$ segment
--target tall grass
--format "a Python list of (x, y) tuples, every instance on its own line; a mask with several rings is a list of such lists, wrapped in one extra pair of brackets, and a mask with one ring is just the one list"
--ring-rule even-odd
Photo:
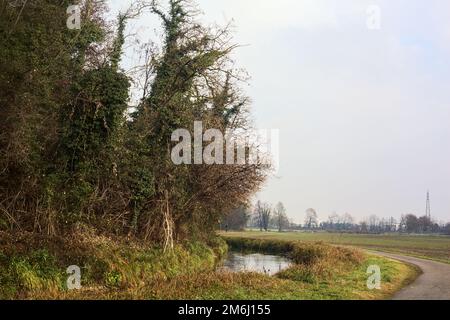
[(176, 245), (173, 251), (165, 253), (161, 247), (150, 245), (146, 243), (124, 239), (115, 239), (98, 236), (88, 232), (80, 232), (65, 238), (47, 238), (24, 234), (15, 236), (15, 241), (11, 241), (0, 236), (0, 298), (5, 299), (45, 297), (46, 298), (57, 298), (68, 294), (66, 282), (69, 275), (65, 273), (68, 266), (75, 265), (81, 267), (81, 282), (84, 294), (88, 291), (96, 292), (137, 290), (142, 287), (156, 281), (166, 281), (181, 275), (187, 275), (214, 270), (218, 260), (225, 255), (227, 248), (226, 244), (223, 240), (213, 239), (206, 242), (187, 242)]

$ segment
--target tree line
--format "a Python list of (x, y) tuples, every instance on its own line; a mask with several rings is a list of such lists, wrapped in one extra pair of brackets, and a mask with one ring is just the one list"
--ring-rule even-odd
[(402, 215), (399, 221), (393, 217), (385, 218), (381, 218), (375, 215), (372, 215), (358, 223), (355, 220), (350, 214), (338, 215), (335, 213), (328, 217), (328, 220), (319, 224), (319, 227), (324, 230), (333, 231), (343, 231), (363, 233), (391, 233), (391, 232), (416, 234), (435, 233), (450, 234), (450, 223), (439, 223), (426, 216), (417, 217), (416, 215), (410, 214)]
[[(106, 1), (102, 0), (25, 1), (19, 6), (11, 6), (8, 1), (1, 1), (0, 9), (0, 232), (24, 232), (52, 236), (61, 236), (81, 225), (112, 235), (134, 237), (158, 243), (169, 249), (177, 241), (193, 237), (208, 237), (226, 213), (246, 203), (248, 199), (263, 183), (270, 168), (260, 162), (243, 165), (175, 165), (171, 160), (170, 150), (174, 145), (171, 136), (174, 130), (182, 128), (192, 129), (195, 121), (202, 121), (205, 128), (215, 128), (223, 132), (237, 130), (244, 134), (253, 128), (249, 119), (249, 100), (240, 88), (246, 77), (230, 57), (237, 46), (232, 43), (229, 28), (206, 27), (200, 23), (196, 7), (188, 0), (168, 0), (168, 6), (162, 6), (156, 1), (136, 1), (132, 7), (118, 16), (114, 26), (105, 21)], [(127, 22), (144, 12), (150, 12), (161, 21), (164, 38), (161, 46), (148, 44), (140, 49), (146, 63), (139, 67), (139, 80), (120, 68), (126, 37)], [(69, 30), (66, 25), (68, 5), (80, 4), (82, 25), (80, 30)], [(140, 82), (143, 95), (137, 105), (130, 105), (130, 87)]]
[(303, 230), (318, 231), (360, 233), (369, 234), (394, 233), (425, 234), (446, 234), (450, 235), (450, 223), (439, 223), (426, 216), (417, 217), (413, 214), (402, 215), (399, 221), (393, 217), (383, 218), (373, 215), (359, 222), (349, 213), (340, 214), (334, 213), (328, 216), (327, 220), (321, 222), (316, 211), (311, 208), (306, 210), (303, 224), (296, 224), (287, 215), (286, 210), (281, 202), (274, 207), (267, 203), (259, 201), (254, 206), (253, 211), (248, 207), (242, 207), (229, 213), (221, 225), (221, 229), (240, 230), (247, 228), (258, 229), (262, 231), (276, 230), (281, 231), (298, 231)]
[(248, 227), (258, 229), (261, 231), (266, 231), (275, 229), (279, 231), (279, 232), (291, 229), (293, 225), (292, 221), (289, 220), (284, 204), (280, 202), (273, 206), (258, 200), (252, 211), (249, 205), (243, 206), (228, 213), (220, 225), (222, 230), (234, 230), (241, 231)]

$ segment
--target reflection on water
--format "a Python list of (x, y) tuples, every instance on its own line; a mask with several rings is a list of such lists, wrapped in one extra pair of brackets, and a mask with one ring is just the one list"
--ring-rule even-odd
[(247, 255), (239, 253), (230, 252), (227, 258), (220, 269), (222, 270), (234, 272), (256, 272), (265, 274), (269, 275), (273, 275), (289, 267), (292, 263), (287, 259), (280, 256), (267, 255), (261, 254), (251, 254)]

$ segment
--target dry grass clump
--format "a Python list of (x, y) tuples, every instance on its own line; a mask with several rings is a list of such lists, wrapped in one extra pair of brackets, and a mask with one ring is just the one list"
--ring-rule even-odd
[(364, 259), (363, 253), (356, 249), (340, 247), (324, 244), (325, 243), (294, 243), (292, 252), (288, 255), (295, 261), (295, 265), (280, 273), (278, 277), (285, 279), (289, 279), (309, 283), (316, 283), (326, 279), (330, 279), (334, 276), (340, 275), (355, 268), (363, 263)]
[(349, 263), (355, 265), (362, 262), (363, 258), (362, 252), (356, 249), (330, 245), (322, 242), (312, 243), (307, 243), (295, 242), (293, 245), (292, 251), (289, 255), (294, 261), (296, 264), (307, 265), (313, 265), (325, 261), (329, 263)]

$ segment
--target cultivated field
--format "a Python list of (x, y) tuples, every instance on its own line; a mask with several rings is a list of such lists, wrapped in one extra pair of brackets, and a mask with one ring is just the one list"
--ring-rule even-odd
[(321, 241), (332, 244), (347, 245), (388, 252), (397, 253), (449, 263), (450, 263), (450, 236), (433, 236), (411, 235), (369, 235), (349, 234), (329, 233), (319, 232), (315, 233), (303, 232), (270, 232), (248, 231), (246, 232), (235, 232), (221, 233), (226, 237), (239, 237), (261, 239), (281, 240), (292, 241)]

